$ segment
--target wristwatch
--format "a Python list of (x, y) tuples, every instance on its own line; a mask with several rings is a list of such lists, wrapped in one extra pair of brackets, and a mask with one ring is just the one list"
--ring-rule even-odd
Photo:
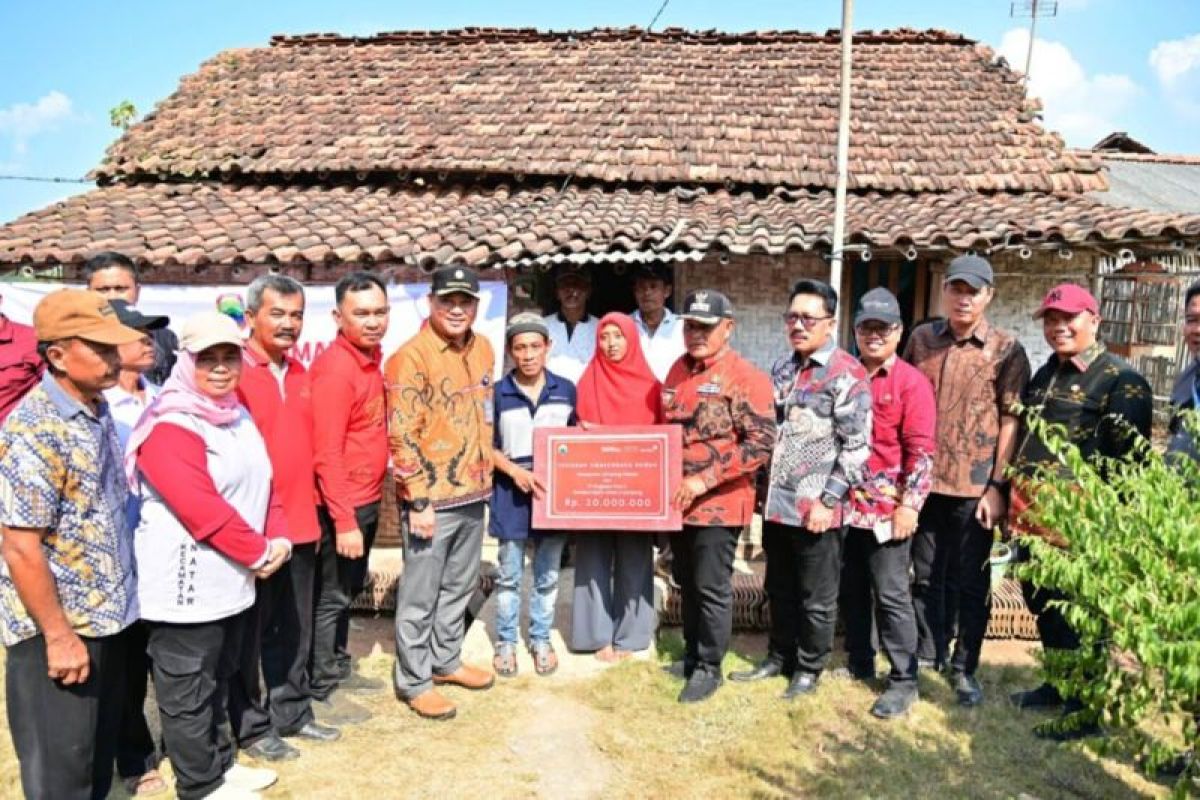
[(1010, 482), (1006, 480), (998, 480), (990, 477), (986, 484), (986, 488), (995, 488), (1002, 494), (1010, 489)]
[(823, 492), (820, 498), (821, 504), (828, 509), (832, 509), (836, 508), (841, 499), (827, 492)]
[(409, 501), (409, 506), (410, 510), (420, 513), (424, 512), (430, 505), (430, 499), (427, 497), (422, 497), (418, 498), (415, 498)]

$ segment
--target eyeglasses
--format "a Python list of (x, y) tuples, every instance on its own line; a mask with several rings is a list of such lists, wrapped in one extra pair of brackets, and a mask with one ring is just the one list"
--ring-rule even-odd
[(819, 317), (802, 314), (798, 314), (789, 312), (782, 315), (783, 320), (789, 328), (793, 328), (798, 322), (806, 329), (810, 330), (816, 327), (818, 323), (832, 319), (832, 315)]
[(900, 325), (896, 324), (863, 324), (855, 327), (855, 332), (859, 335), (866, 337), (877, 336), (885, 338), (889, 336), (899, 329)]

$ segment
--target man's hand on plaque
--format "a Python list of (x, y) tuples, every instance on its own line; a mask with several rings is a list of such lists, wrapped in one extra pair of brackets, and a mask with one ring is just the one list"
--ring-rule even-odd
[(673, 499), (673, 505), (682, 512), (686, 512), (696, 498), (706, 493), (708, 488), (703, 479), (698, 476), (689, 476), (683, 480)]
[(532, 471), (519, 467), (514, 467), (511, 477), (518, 489), (524, 493), (528, 494), (532, 494), (534, 498), (541, 499), (545, 493), (545, 488), (541, 481), (536, 477)]

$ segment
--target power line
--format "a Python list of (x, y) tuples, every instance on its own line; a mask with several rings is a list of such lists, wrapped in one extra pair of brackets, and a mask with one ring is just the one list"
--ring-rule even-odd
[(663, 0), (663, 1), (652, 19), (646, 28), (647, 33), (651, 30), (669, 4), (670, 0)]
[(74, 178), (54, 177), (11, 175), (0, 174), (0, 181), (16, 181), (37, 182), (63, 184), (71, 183), (80, 184), (89, 184), (93, 182), (85, 178)]

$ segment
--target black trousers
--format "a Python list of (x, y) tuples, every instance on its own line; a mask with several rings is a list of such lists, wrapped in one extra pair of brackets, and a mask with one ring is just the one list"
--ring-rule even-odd
[(224, 774), (234, 763), (235, 751), (227, 713), (229, 683), (237, 671), (246, 627), (251, 623), (250, 609), (231, 617), (211, 622), (188, 624), (149, 622), (149, 653), (152, 661), (155, 692), (161, 718), (164, 746), (176, 777), (176, 793), (181, 800), (205, 797), (222, 784)]
[(1047, 649), (1075, 650), (1081, 645), (1079, 635), (1067, 621), (1059, 608), (1049, 605), (1051, 602), (1065, 599), (1065, 595), (1057, 590), (1038, 587), (1027, 581), (1022, 581), (1022, 593), (1029, 610), (1035, 615), (1041, 644)]
[(239, 746), (247, 747), (273, 731), (279, 735), (290, 735), (313, 719), (308, 673), (313, 631), (313, 596), (317, 557), (315, 544), (294, 545), (291, 559), (266, 581), (256, 581), (256, 599), (245, 634), (239, 670), (230, 687), (230, 721)]
[(148, 628), (140, 621), (130, 626), (123, 634), (126, 646), (124, 680), (124, 703), (117, 744), (117, 773), (122, 778), (138, 777), (157, 767), (159, 760), (157, 748), (145, 716), (145, 704), (151, 667), (147, 653), (148, 637)]
[(682, 618), (685, 643), (685, 662), (690, 667), (718, 674), (732, 635), (732, 576), (735, 551), (740, 528), (721, 526), (684, 526), (681, 533), (672, 538), (672, 574), (681, 591)]
[(124, 632), (112, 636), (82, 639), (90, 660), (90, 675), (82, 685), (65, 686), (49, 678), (45, 638), (39, 635), (7, 648), (6, 666), (6, 698), (9, 729), (19, 763), (23, 796), (29, 800), (98, 800), (109, 795), (123, 704), (124, 661), (127, 648)]
[[(989, 561), (993, 536), (974, 518), (979, 498), (961, 498), (931, 493), (921, 513), (912, 552), (915, 577), (913, 592), (919, 632), (923, 638), (918, 649), (920, 656), (941, 663), (949, 662), (954, 672), (974, 674), (978, 666), (991, 608), (990, 566)], [(952, 656), (949, 649), (952, 639), (955, 643)]]
[(765, 583), (771, 614), (768, 657), (780, 662), (786, 670), (818, 674), (826, 668), (830, 660), (835, 630), (843, 544), (845, 528), (836, 528), (817, 535), (802, 528), (767, 522), (763, 526), (763, 545), (767, 558)]
[(324, 507), (318, 507), (318, 517), (321, 529), (321, 543), (316, 574), (316, 594), (310, 679), (311, 698), (321, 700), (326, 699), (349, 673), (350, 658), (347, 648), (349, 625), (349, 608), (353, 599), (367, 584), (369, 555), (378, 529), (380, 503), (376, 502), (356, 508), (355, 514), (364, 539), (364, 556), (359, 559), (346, 559), (336, 554), (336, 535), (333, 521)]
[(917, 675), (917, 630), (909, 574), (911, 539), (878, 543), (872, 530), (850, 528), (846, 534), (842, 571), (840, 601), (845, 628), (845, 644), (851, 668), (859, 672), (874, 672), (875, 649), (872, 643), (873, 622), (877, 622), (878, 638), (890, 664), (889, 683), (915, 683)]

